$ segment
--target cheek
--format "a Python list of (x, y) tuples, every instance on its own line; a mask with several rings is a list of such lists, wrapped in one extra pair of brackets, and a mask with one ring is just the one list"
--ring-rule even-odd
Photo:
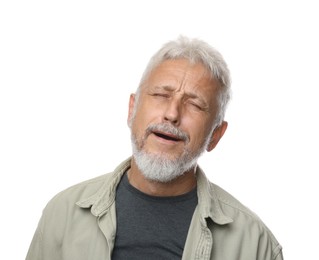
[(134, 116), (131, 121), (131, 130), (134, 135), (140, 137), (145, 134), (145, 132), (147, 128), (151, 122), (149, 112), (146, 111), (140, 108), (136, 111), (136, 112)]
[(190, 136), (192, 145), (197, 148), (198, 147), (202, 146), (205, 142), (208, 136), (210, 135), (212, 126), (209, 126), (212, 124), (208, 124), (207, 120), (190, 120), (192, 121), (185, 122), (185, 129), (189, 129), (187, 131)]
[(146, 102), (146, 104), (141, 105), (138, 109), (135, 114), (135, 117), (136, 125), (141, 128), (146, 127), (150, 124), (153, 123), (157, 123), (160, 121), (161, 113), (160, 109), (156, 107), (152, 106), (149, 106)]

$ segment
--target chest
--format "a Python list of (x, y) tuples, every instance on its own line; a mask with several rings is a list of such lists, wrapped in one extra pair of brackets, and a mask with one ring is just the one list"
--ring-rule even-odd
[(112, 259), (140, 259), (181, 259), (187, 235), (194, 210), (197, 204), (197, 197), (193, 196), (176, 198), (169, 198), (161, 199), (145, 196), (143, 194), (135, 193), (120, 186), (117, 192), (116, 201), (116, 218), (117, 220), (115, 246), (113, 252)]

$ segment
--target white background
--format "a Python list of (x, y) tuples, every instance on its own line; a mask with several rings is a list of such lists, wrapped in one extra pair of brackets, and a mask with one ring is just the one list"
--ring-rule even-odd
[(126, 121), (129, 94), (135, 90), (148, 59), (163, 43), (182, 34), (203, 39), (217, 48), (228, 62), (232, 75), (233, 98), (227, 114), (229, 128), (216, 150), (203, 156), (201, 163), (210, 179), (230, 192), (259, 215), (273, 232), (283, 246), (285, 259), (318, 259), (318, 182), (315, 176), (319, 173), (318, 160), (318, 118), (319, 16), (315, 1), (274, 1), (212, 1), (163, 0), (159, 1), (84, 1), (80, 0), (26, 1), (5, 0), (0, 2), (0, 138), (1, 208), (0, 235), (2, 239), (1, 259), (24, 259), (43, 208), (56, 193), (74, 184), (110, 171), (131, 153), (129, 133)]

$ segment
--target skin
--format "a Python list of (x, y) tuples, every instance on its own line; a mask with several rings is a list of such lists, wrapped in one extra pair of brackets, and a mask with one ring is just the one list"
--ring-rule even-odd
[[(224, 134), (227, 128), (227, 122), (224, 122), (212, 131), (214, 120), (217, 114), (216, 95), (218, 88), (218, 82), (211, 78), (205, 67), (201, 63), (191, 64), (185, 59), (178, 59), (176, 60), (167, 60), (163, 62), (156, 67), (142, 86), (138, 102), (136, 104), (135, 94), (131, 94), (129, 104), (128, 121), (130, 124), (132, 133), (138, 139), (146, 138), (142, 143), (142, 149), (148, 153), (159, 154), (172, 159), (178, 157), (186, 149), (192, 152), (198, 151), (209, 137), (209, 142), (206, 148), (208, 152), (212, 151)], [(133, 158), (128, 176), (130, 184), (144, 193), (155, 196), (174, 196), (183, 194), (193, 189), (196, 185), (195, 167), (181, 176), (168, 183), (163, 183), (146, 180), (139, 170)], [(174, 125), (186, 133), (190, 141), (176, 140), (169, 140), (160, 136), (156, 133), (145, 135), (148, 125), (154, 123), (165, 123)], [(137, 105), (134, 119), (132, 120), (134, 105)], [(168, 135), (167, 133), (159, 133), (161, 134)]]

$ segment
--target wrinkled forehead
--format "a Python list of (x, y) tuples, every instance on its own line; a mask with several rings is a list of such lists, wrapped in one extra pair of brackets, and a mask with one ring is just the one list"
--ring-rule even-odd
[(206, 82), (204, 84), (211, 83), (215, 86), (217, 82), (211, 74), (209, 70), (205, 66), (205, 65), (199, 62), (191, 62), (186, 59), (173, 59), (165, 60), (160, 63), (150, 71), (148, 75), (145, 79), (142, 85), (145, 87), (147, 87), (154, 82), (163, 81), (161, 82), (178, 80), (181, 81), (188, 81), (195, 84), (199, 84), (202, 82)]
[(180, 59), (178, 60), (167, 60), (161, 63), (153, 70), (145, 81), (143, 85), (143, 91), (146, 91), (151, 88), (162, 88), (169, 89), (173, 91), (180, 91), (202, 95), (209, 99), (214, 97), (218, 88), (218, 82), (214, 80), (211, 76), (209, 72), (203, 64), (199, 63), (191, 63), (185, 59)]

